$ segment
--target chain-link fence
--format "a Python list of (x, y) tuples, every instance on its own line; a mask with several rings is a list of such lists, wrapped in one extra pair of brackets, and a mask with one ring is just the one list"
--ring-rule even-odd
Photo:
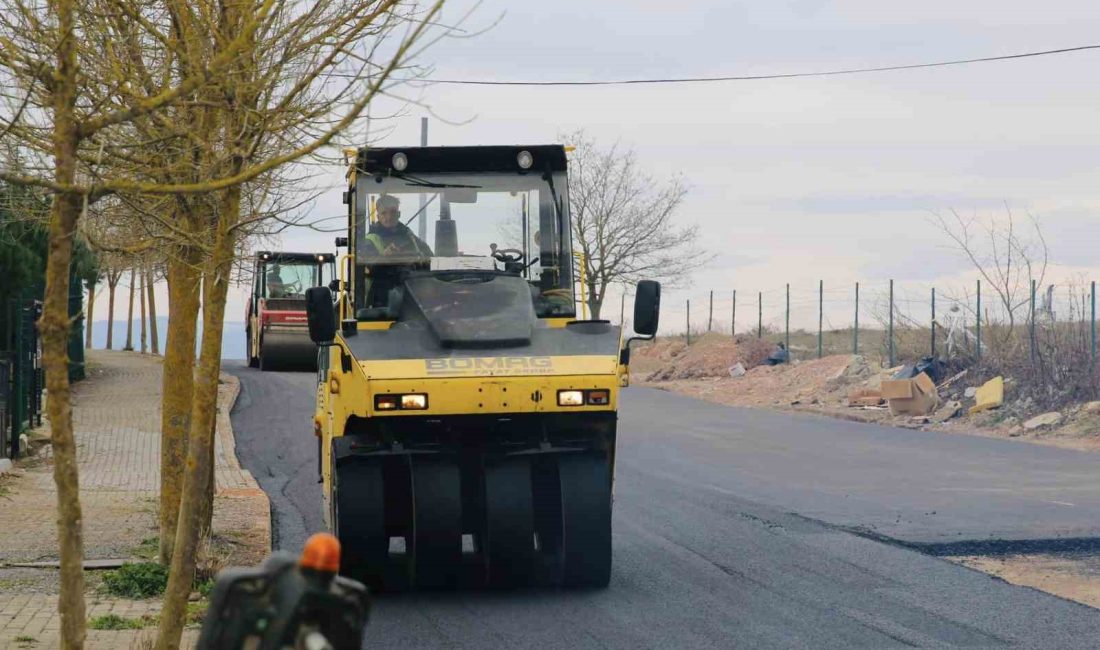
[(968, 285), (939, 286), (888, 281), (828, 287), (822, 280), (809, 286), (783, 285), (764, 290), (729, 289), (670, 296), (662, 307), (662, 336), (685, 336), (690, 345), (706, 332), (765, 339), (789, 350), (791, 360), (807, 360), (834, 354), (861, 354), (888, 367), (929, 357), (948, 360), (963, 368), (976, 365), (989, 372), (1012, 373), (1041, 386), (1046, 395), (1037, 397), (1038, 401), (1057, 402), (1068, 394), (1096, 396), (1097, 356), (1096, 282), (1086, 281), (1041, 284), (1025, 281), (1000, 287), (984, 280)]

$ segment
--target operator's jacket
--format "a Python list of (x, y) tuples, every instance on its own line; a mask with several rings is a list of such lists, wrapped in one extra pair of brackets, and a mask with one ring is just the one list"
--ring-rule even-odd
[(398, 266), (403, 262), (409, 262), (419, 258), (427, 258), (433, 255), (431, 248), (421, 240), (405, 225), (398, 223), (392, 228), (386, 228), (375, 222), (364, 239), (370, 243), (363, 252), (367, 264), (376, 263), (385, 259), (384, 252), (392, 243), (397, 252), (392, 253), (394, 265), (381, 265), (374, 267), (369, 277), (364, 279), (363, 285), (366, 289), (366, 303), (368, 307), (382, 306), (386, 304), (389, 291), (398, 284), (400, 272)]
[(394, 245), (397, 250), (397, 255), (404, 255), (422, 257), (432, 257), (432, 252), (429, 246), (421, 240), (404, 224), (398, 223), (392, 228), (385, 228), (378, 222), (372, 224), (365, 240), (373, 245), (374, 250), (367, 249), (365, 256), (369, 259), (380, 257), (389, 246)]

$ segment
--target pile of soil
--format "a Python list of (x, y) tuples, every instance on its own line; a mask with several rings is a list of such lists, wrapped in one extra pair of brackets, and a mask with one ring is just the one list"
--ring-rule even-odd
[(651, 345), (638, 347), (634, 353), (635, 357), (646, 361), (640, 365), (648, 369), (656, 368), (646, 377), (646, 381), (663, 381), (719, 377), (729, 377), (731, 368), (740, 362), (746, 370), (760, 365), (774, 349), (774, 343), (750, 337), (738, 337), (734, 339), (718, 334), (707, 334), (688, 347), (682, 340), (659, 341)]

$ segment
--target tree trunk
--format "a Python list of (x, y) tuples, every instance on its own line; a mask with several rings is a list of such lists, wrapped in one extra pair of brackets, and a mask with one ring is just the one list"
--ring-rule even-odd
[(92, 349), (93, 345), (94, 302), (96, 293), (95, 280), (93, 279), (87, 283), (88, 298), (87, 303), (85, 349)]
[(140, 285), (138, 293), (138, 298), (140, 306), (140, 318), (141, 322), (140, 333), (140, 352), (145, 355), (148, 351), (147, 341), (146, 300), (145, 298), (146, 292), (145, 288), (146, 274), (143, 267), (139, 275)]
[(603, 299), (603, 292), (592, 282), (588, 282), (586, 289), (587, 292), (586, 299), (589, 311), (589, 318), (593, 320), (598, 320), (602, 309)]
[(196, 322), (200, 303), (199, 286), (198, 252), (189, 248), (168, 259), (167, 272), (169, 295), (169, 315), (162, 381), (161, 484), (159, 515), (160, 539), (159, 558), (161, 563), (167, 565), (171, 563), (184, 480), (183, 475), (187, 454), (192, 402), (196, 339)]
[(134, 306), (135, 284), (135, 269), (131, 266), (128, 309), (128, 315), (126, 325), (127, 330), (126, 341), (123, 350), (129, 351), (133, 351), (133, 316)]
[(154, 272), (151, 267), (147, 274), (146, 282), (147, 292), (147, 299), (149, 310), (150, 338), (151, 348), (152, 355), (160, 355), (160, 349), (158, 335), (158, 328), (155, 301), (155, 291)]
[[(85, 618), (82, 524), (76, 451), (72, 422), (67, 356), (70, 323), (69, 308), (70, 269), (75, 231), (82, 204), (81, 196), (70, 193), (54, 193), (51, 206), (46, 281), (42, 314), (39, 324), (48, 396), (47, 403), (58, 505), (58, 536), (60, 563), (60, 590), (58, 609), (61, 619), (61, 647), (67, 650), (82, 648), (85, 640)], [(52, 5), (56, 12), (58, 40), (56, 44), (57, 67), (54, 73), (51, 91), (53, 107), (53, 131), (52, 138), (56, 183), (69, 186), (74, 182), (79, 135), (74, 109), (76, 101), (77, 64), (74, 37), (74, 4), (72, 0), (56, 0)]]
[(106, 349), (113, 350), (113, 332), (114, 312), (117, 284), (117, 280), (112, 281), (108, 279), (109, 289), (109, 300), (108, 309), (109, 309), (107, 325), (107, 334)]
[(240, 187), (226, 189), (219, 211), (218, 230), (210, 257), (203, 274), (203, 329), (200, 355), (195, 380), (188, 445), (188, 453), (183, 493), (169, 578), (160, 619), (156, 647), (160, 650), (178, 649), (186, 612), (187, 598), (191, 590), (195, 568), (195, 554), (203, 521), (205, 490), (213, 475), (212, 455), (224, 317), (234, 247), (233, 234), (226, 221), (235, 221), (240, 205)]

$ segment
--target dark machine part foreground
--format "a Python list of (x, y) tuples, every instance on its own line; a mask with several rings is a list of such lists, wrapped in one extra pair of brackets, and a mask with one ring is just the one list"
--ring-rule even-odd
[(335, 257), (332, 253), (302, 253), (259, 251), (254, 258), (252, 291), (246, 309), (246, 347), (250, 366), (266, 370), (281, 368), (315, 368), (317, 347), (308, 336), (304, 291), (333, 277)]
[(336, 575), (340, 560), (340, 543), (328, 533), (318, 533), (308, 540), (300, 558), (283, 551), (277, 551), (258, 568), (228, 568), (218, 574), (197, 646), (198, 650), (333, 650), (358, 647), (369, 618), (370, 605), (366, 589), (362, 584)]

